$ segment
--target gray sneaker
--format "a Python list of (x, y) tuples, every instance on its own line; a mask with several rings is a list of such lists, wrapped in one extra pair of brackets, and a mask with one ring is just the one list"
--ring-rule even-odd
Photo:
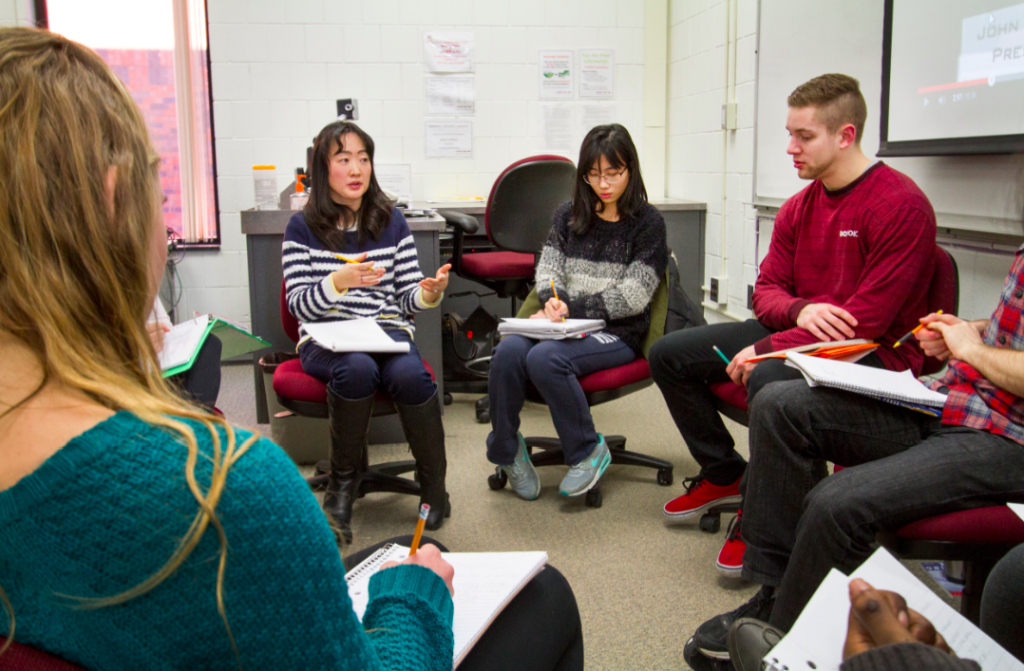
[(498, 468), (506, 474), (510, 486), (515, 493), (521, 498), (528, 501), (538, 498), (541, 488), (539, 477), (530, 459), (522, 433), (517, 434), (519, 446), (514, 462), (510, 465), (502, 465)]
[(598, 434), (598, 443), (592, 451), (584, 460), (570, 467), (569, 471), (562, 481), (560, 487), (560, 493), (565, 496), (579, 496), (594, 487), (603, 473), (611, 462), (611, 457), (603, 435)]

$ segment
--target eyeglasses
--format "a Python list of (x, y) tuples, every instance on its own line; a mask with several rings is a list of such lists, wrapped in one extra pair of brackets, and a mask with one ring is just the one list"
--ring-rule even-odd
[(609, 185), (616, 185), (626, 176), (626, 170), (624, 169), (617, 173), (606, 173), (602, 174), (598, 173), (587, 173), (584, 177), (584, 181), (589, 185), (598, 185), (602, 179)]

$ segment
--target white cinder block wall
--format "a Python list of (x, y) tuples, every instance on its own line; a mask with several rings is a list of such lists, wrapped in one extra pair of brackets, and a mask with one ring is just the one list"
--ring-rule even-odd
[(28, 26), (32, 25), (34, 14), (31, 0), (0, 0), (0, 26), (16, 26), (14, 25)]
[[(731, 20), (736, 41), (735, 77), (731, 66), (726, 81), (726, 0), (671, 0), (669, 13), (669, 43), (668, 196), (702, 201), (708, 204), (706, 234), (705, 287), (712, 275), (724, 274), (728, 277), (729, 313), (743, 319), (751, 314), (746, 308), (746, 286), (756, 278), (755, 213), (751, 204), (753, 186), (757, 0), (737, 0), (738, 12)], [(738, 106), (737, 130), (727, 132), (724, 148), (720, 113), (727, 94)], [(715, 322), (717, 315), (706, 309), (708, 320)], [(723, 166), (725, 171), (724, 190), (727, 197), (723, 205)], [(723, 255), (723, 225), (725, 229), (725, 247)]]
[[(746, 286), (755, 282), (758, 259), (756, 218), (753, 206), (754, 123), (758, 5), (756, 0), (734, 0), (735, 79), (730, 72), (730, 98), (738, 104), (738, 129), (728, 133), (724, 152), (720, 113), (726, 94), (726, 0), (671, 0), (669, 13), (668, 196), (702, 201), (708, 204), (706, 240), (705, 287), (712, 275), (724, 274), (728, 279), (728, 305), (720, 312), (705, 310), (709, 322), (751, 317), (746, 307)], [(961, 284), (960, 314), (966, 318), (987, 318), (994, 308), (1012, 256), (1006, 253), (988, 253), (974, 249), (950, 248), (959, 265)], [(990, 179), (999, 180), (997, 192), (1009, 201), (1006, 207), (1019, 221), (1024, 165), (1021, 161), (1000, 172), (992, 167), (1009, 163), (1004, 157), (974, 157), (954, 164), (969, 166), (958, 179), (941, 183), (959, 193), (934, 193), (929, 196), (952, 214), (971, 214), (959, 211), (957, 203), (972, 203), (972, 194), (981, 186), (991, 190)], [(952, 159), (889, 159), (897, 169), (924, 174), (953, 170)], [(766, 226), (760, 232), (761, 253), (766, 253), (772, 227)], [(869, 100), (869, 117), (877, 120), (878, 102)], [(725, 175), (725, 204), (722, 198), (723, 162)]]
[[(643, 0), (217, 0), (208, 0), (218, 179), (223, 245), (219, 252), (190, 251), (179, 268), (184, 289), (178, 315), (212, 311), (247, 323), (249, 316), (247, 267), (239, 211), (253, 206), (252, 164), (272, 163), (278, 166), (281, 189), (291, 180), (287, 173), (305, 164), (305, 151), (315, 134), (336, 116), (336, 98), (357, 98), (361, 125), (375, 138), (378, 163), (411, 163), (415, 198), (433, 199), (458, 196), (486, 196), (496, 176), (511, 162), (540, 151), (537, 52), (541, 49), (615, 48), (616, 119), (628, 127), (638, 147), (643, 147)], [(422, 33), (439, 30), (472, 31), (476, 46), (476, 113), (473, 117), (474, 160), (427, 160), (424, 156), (424, 99)]]

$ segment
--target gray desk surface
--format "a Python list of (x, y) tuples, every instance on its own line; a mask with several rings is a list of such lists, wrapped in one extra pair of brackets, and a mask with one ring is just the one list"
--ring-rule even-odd
[[(246, 235), (279, 235), (283, 234), (289, 220), (297, 211), (285, 210), (262, 210), (248, 209), (241, 213), (241, 225), (242, 233)], [(416, 217), (407, 219), (411, 231), (419, 231), (444, 230), (445, 222), (443, 218), (437, 215), (426, 217)]]
[[(417, 209), (456, 210), (471, 215), (483, 215), (486, 210), (486, 201), (430, 201), (418, 200), (412, 202), (411, 207)], [(681, 199), (661, 198), (659, 199), (651, 199), (650, 203), (662, 212), (695, 210), (706, 211), (707, 207), (706, 203)]]

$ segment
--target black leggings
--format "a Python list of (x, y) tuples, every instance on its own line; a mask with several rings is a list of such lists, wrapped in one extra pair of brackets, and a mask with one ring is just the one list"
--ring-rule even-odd
[[(460, 671), (513, 671), (520, 670), (541, 671), (575, 671), (584, 669), (583, 637), (579, 613), (574, 595), (566, 579), (557, 569), (549, 565), (528, 583), (498, 616), (459, 666)], [(411, 545), (412, 535), (392, 538), (354, 553), (343, 559), (348, 571), (386, 543), (396, 543), (406, 546)], [(445, 546), (424, 536), (421, 543), (434, 545), (444, 552), (449, 551)]]

